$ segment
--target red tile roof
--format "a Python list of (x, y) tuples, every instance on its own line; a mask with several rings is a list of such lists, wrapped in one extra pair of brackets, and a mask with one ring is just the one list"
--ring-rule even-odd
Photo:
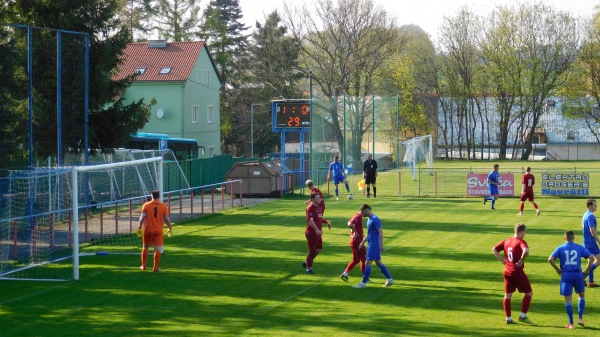
[[(146, 68), (145, 73), (136, 76), (133, 82), (142, 81), (184, 81), (189, 78), (194, 64), (204, 46), (204, 41), (192, 41), (190, 42), (172, 42), (167, 44), (167, 47), (161, 48), (148, 47), (148, 43), (134, 43), (128, 44), (123, 53), (124, 62), (120, 67), (118, 72), (114, 75), (114, 79), (122, 79), (134, 73), (140, 68)], [(172, 67), (171, 71), (167, 74), (159, 74), (160, 70), (165, 67)]]

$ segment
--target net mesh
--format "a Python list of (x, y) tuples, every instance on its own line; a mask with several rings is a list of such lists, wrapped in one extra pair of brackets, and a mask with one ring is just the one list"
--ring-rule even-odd
[(86, 100), (86, 34), (80, 33), (4, 24), (0, 23), (0, 91), (0, 168), (15, 168), (35, 166), (38, 159), (50, 156), (62, 159), (64, 153), (81, 151), (85, 150)]
[(311, 178), (318, 186), (325, 182), (328, 168), (335, 155), (339, 155), (341, 160), (352, 174), (361, 174), (364, 163), (369, 153), (373, 154), (373, 159), (377, 160), (379, 170), (384, 171), (398, 168), (398, 146), (405, 132), (401, 127), (401, 118), (399, 112), (399, 97), (364, 96), (360, 97), (345, 95), (334, 97), (313, 97), (312, 109), (311, 132), (310, 136), (306, 137), (309, 144), (304, 148), (309, 149), (311, 161), (310, 170)]
[[(2, 179), (7, 186), (7, 193), (0, 195), (0, 255), (1, 261), (0, 278), (31, 279), (70, 279), (73, 272), (72, 252), (74, 235), (78, 235), (80, 253), (84, 255), (92, 254), (139, 253), (141, 242), (136, 233), (141, 204), (147, 200), (151, 191), (159, 189), (159, 171), (156, 163), (131, 164), (125, 166), (78, 173), (78, 187), (71, 186), (71, 168), (42, 168), (24, 171), (10, 171), (9, 176)], [(176, 161), (163, 161), (163, 187), (170, 181), (186, 182), (182, 171), (167, 167), (179, 167)], [(73, 233), (72, 200), (76, 196), (79, 204), (79, 233)], [(108, 158), (90, 160), (99, 163), (109, 159), (113, 162), (127, 162), (127, 156), (124, 152)], [(136, 153), (133, 156), (149, 156), (150, 152)], [(189, 193), (189, 186), (182, 182), (185, 193)]]
[(427, 135), (429, 136), (416, 137), (399, 143), (398, 147), (399, 151), (399, 158), (402, 158), (402, 166), (406, 167), (411, 174), (413, 180), (417, 180), (417, 168), (419, 164), (424, 164), (432, 176), (433, 172), (433, 163), (434, 159), (432, 148), (432, 135)]

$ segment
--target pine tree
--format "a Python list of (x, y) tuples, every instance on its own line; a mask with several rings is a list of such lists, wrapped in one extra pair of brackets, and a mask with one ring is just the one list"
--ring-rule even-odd
[(241, 24), (242, 14), (239, 4), (239, 0), (212, 0), (204, 12), (205, 23), (202, 27), (202, 32), (200, 36), (207, 41), (215, 58), (222, 81), (228, 84), (235, 81), (229, 79), (230, 74), (236, 71), (233, 69), (236, 59), (242, 58), (247, 48), (247, 41), (248, 37), (243, 32), (249, 28)]
[(148, 0), (146, 6), (146, 10), (154, 22), (152, 28), (158, 32), (159, 38), (171, 41), (187, 41), (194, 40), (198, 30), (198, 25), (200, 21), (198, 14), (200, 10), (199, 4), (200, 0)]
[(240, 156), (244, 148), (243, 140), (235, 130), (235, 126), (241, 123), (238, 107), (239, 90), (247, 64), (247, 37), (243, 32), (248, 28), (240, 22), (242, 15), (238, 0), (212, 0), (204, 12), (204, 23), (200, 37), (206, 41), (215, 60), (222, 84), (221, 103), (221, 119), (222, 153), (233, 153)]
[(151, 31), (151, 16), (152, 12), (149, 9), (152, 0), (119, 0), (119, 9), (117, 13), (118, 18), (128, 30), (129, 34), (130, 40), (135, 41), (136, 39), (142, 39)]

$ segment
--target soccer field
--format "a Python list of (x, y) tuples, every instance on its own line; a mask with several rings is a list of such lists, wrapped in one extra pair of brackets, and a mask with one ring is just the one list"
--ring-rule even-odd
[[(333, 229), (324, 232), (324, 251), (314, 260), (315, 275), (306, 275), (301, 265), (306, 253), (304, 212), (306, 196), (288, 196), (277, 201), (232, 210), (179, 224), (174, 229), (174, 236), (167, 240), (160, 273), (139, 272), (139, 255), (110, 255), (81, 257), (81, 279), (76, 282), (54, 282), (0, 281), (0, 324), (2, 336), (233, 336), (359, 336), (496, 336), (500, 335), (537, 336), (592, 336), (600, 329), (600, 288), (586, 290), (586, 327), (568, 331), (563, 328), (567, 321), (563, 298), (559, 294), (559, 278), (546, 260), (554, 248), (563, 242), (563, 230), (575, 230), (577, 242), (581, 243), (581, 217), (586, 209), (584, 199), (537, 198), (542, 214), (537, 218), (528, 202), (523, 216), (518, 217), (518, 198), (499, 199), (495, 212), (483, 205), (480, 198), (401, 198), (380, 193), (377, 199), (365, 199), (358, 194), (354, 200), (327, 198), (325, 217), (333, 221)], [(535, 325), (504, 325), (502, 266), (491, 253), (492, 246), (513, 234), (513, 227), (519, 221), (529, 226), (525, 238), (531, 250), (525, 269), (532, 282), (534, 293), (529, 316)], [(358, 266), (351, 272), (349, 284), (338, 278), (351, 258), (347, 222), (363, 202), (368, 202), (383, 223), (386, 250), (382, 258), (397, 283), (393, 287), (382, 288), (385, 278), (374, 266), (367, 289), (351, 288), (361, 279)], [(519, 315), (522, 294), (513, 294), (513, 318)]]

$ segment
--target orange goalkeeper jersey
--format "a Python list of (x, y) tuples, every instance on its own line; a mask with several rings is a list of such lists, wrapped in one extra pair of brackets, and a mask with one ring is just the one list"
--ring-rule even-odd
[(163, 229), (163, 221), (165, 216), (168, 215), (168, 211), (167, 206), (163, 203), (157, 200), (153, 200), (145, 203), (142, 207), (142, 212), (146, 214), (145, 222), (146, 228), (158, 228)]

